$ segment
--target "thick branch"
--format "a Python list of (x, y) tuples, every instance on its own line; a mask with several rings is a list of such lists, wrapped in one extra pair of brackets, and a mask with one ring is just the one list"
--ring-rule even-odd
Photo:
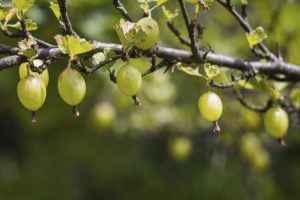
[[(234, 58), (220, 54), (217, 54), (212, 52), (208, 52), (206, 56), (206, 61), (210, 63), (225, 67), (242, 71), (253, 71), (273, 76), (277, 74), (288, 76), (300, 81), (300, 66), (279, 61), (262, 62), (256, 61), (250, 61), (239, 59)], [(192, 57), (192, 53), (189, 51), (176, 49), (172, 48), (158, 47), (152, 49), (144, 54), (150, 58), (152, 54), (160, 58), (179, 62), (188, 63), (192, 63), (201, 64), (203, 60)], [(0, 59), (0, 70), (7, 69), (15, 66), (20, 64), (26, 60), (25, 58), (21, 56), (15, 55)], [(44, 48), (39, 50), (39, 54), (38, 58), (42, 59), (46, 59), (63, 56), (63, 52), (57, 48)], [(107, 43), (97, 42), (95, 44), (97, 48), (94, 52), (99, 51), (103, 51), (104, 48), (110, 48), (117, 53), (122, 53), (122, 45), (111, 43)], [(206, 52), (199, 50), (199, 54), (204, 55)]]

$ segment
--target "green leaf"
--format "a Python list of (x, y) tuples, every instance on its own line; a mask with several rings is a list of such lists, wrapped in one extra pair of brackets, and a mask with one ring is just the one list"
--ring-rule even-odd
[(218, 67), (220, 66), (214, 65), (209, 64), (211, 63), (205, 63), (204, 65), (204, 69), (206, 74), (209, 79), (211, 79), (217, 76), (221, 71), (222, 70)]
[(34, 5), (35, 0), (12, 0), (13, 3), (16, 7), (19, 12), (23, 12), (23, 13), (25, 12)]
[(30, 38), (29, 39), (23, 40), (18, 43), (18, 45), (20, 49), (19, 53), (20, 55), (24, 55), (29, 60), (33, 60), (37, 55), (38, 51), (38, 47), (37, 43), (34, 39)]
[(11, 7), (4, 7), (0, 6), (0, 20), (4, 20), (9, 13), (11, 9)]
[(140, 25), (126, 21), (123, 19), (121, 19), (119, 23), (115, 26), (115, 29), (121, 42), (123, 46), (134, 46), (138, 43), (142, 41), (146, 36), (146, 34)]
[(186, 73), (187, 74), (194, 76), (197, 76), (203, 78), (207, 80), (207, 77), (206, 77), (200, 73), (199, 72), (199, 67), (195, 68), (189, 67), (190, 66), (185, 66), (181, 63), (177, 63), (179, 64), (176, 64), (177, 69)]
[(267, 35), (264, 30), (262, 26), (258, 27), (254, 30), (249, 33), (246, 33), (247, 40), (251, 48), (255, 45), (259, 44), (261, 42), (268, 37), (267, 36)]
[(88, 52), (96, 48), (96, 46), (90, 43), (83, 39), (80, 39), (72, 35), (68, 35), (64, 36), (60, 35), (57, 35), (55, 38), (58, 46), (61, 50), (70, 55), (73, 60), (74, 56)]
[(53, 12), (57, 19), (60, 20), (61, 16), (61, 14), (59, 6), (57, 3), (50, 2), (50, 8)]
[(172, 12), (169, 10), (164, 6), (162, 6), (162, 9), (163, 13), (167, 19), (168, 21), (173, 20), (177, 15), (178, 17), (179, 10), (177, 9), (173, 12)]
[[(26, 19), (25, 22), (27, 31), (34, 31), (38, 29), (38, 27), (36, 23), (31, 20), (33, 19)], [(20, 30), (22, 30), (22, 28), (20, 22), (18, 22), (14, 24), (8, 24), (5, 26), (13, 28)]]
[(140, 4), (140, 8), (145, 12), (143, 13), (150, 13), (150, 6), (147, 4)]

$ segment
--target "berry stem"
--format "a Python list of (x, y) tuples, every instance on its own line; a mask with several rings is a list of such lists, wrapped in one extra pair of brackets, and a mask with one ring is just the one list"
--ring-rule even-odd
[(133, 99), (136, 106), (141, 106), (142, 104), (139, 98), (139, 97), (136, 96), (136, 95), (131, 97), (133, 98)]
[(220, 133), (221, 131), (221, 129), (219, 125), (218, 121), (214, 121), (216, 122), (213, 122), (214, 126), (213, 131), (215, 133)]
[(36, 119), (37, 115), (36, 116), (36, 111), (31, 111), (31, 123), (35, 124), (36, 123)]
[(79, 117), (80, 115), (80, 113), (77, 106), (73, 106), (72, 108), (72, 112), (75, 118)]

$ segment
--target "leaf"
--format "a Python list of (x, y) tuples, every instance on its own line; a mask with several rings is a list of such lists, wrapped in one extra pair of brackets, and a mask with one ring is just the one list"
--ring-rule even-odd
[(186, 73), (193, 76), (196, 76), (206, 79), (208, 78), (206, 77), (200, 73), (199, 72), (199, 67), (195, 68), (190, 67), (186, 66), (184, 66), (180, 63), (176, 64), (177, 69)]
[(204, 65), (204, 69), (206, 74), (209, 79), (211, 79), (218, 75), (219, 75), (220, 71), (221, 73), (221, 68), (220, 70), (219, 66), (215, 65), (211, 65), (210, 63), (205, 63)]
[(19, 12), (23, 12), (23, 13), (25, 12), (34, 5), (35, 0), (12, 0), (13, 3), (16, 7)]
[(259, 44), (261, 42), (268, 37), (267, 36), (267, 35), (264, 30), (262, 26), (258, 27), (254, 30), (249, 33), (246, 33), (247, 40), (251, 48), (255, 45)]
[(115, 26), (115, 29), (121, 42), (123, 46), (134, 46), (138, 43), (142, 41), (146, 36), (146, 34), (140, 25), (126, 21), (123, 19), (121, 19), (119, 23)]
[[(33, 19), (26, 19), (25, 22), (27, 31), (34, 31), (38, 29), (38, 27), (36, 23), (31, 20)], [(22, 30), (22, 28), (20, 22), (18, 22), (14, 24), (8, 24), (5, 26), (17, 29)]]
[(12, 7), (9, 11), (10, 12), (6, 15), (5, 19), (5, 23), (7, 23), (15, 16), (16, 12), (16, 8)]
[(177, 9), (173, 12), (172, 12), (169, 10), (164, 6), (162, 6), (162, 9), (163, 13), (167, 19), (169, 21), (173, 20), (177, 15), (178, 17), (179, 11), (179, 9)]
[(147, 4), (140, 4), (140, 8), (145, 12), (143, 13), (150, 13), (150, 6)]
[(74, 36), (70, 35), (63, 36), (61, 35), (57, 35), (55, 38), (58, 46), (60, 49), (66, 53), (67, 53), (73, 58), (74, 56), (88, 52), (96, 48), (96, 46), (90, 43), (83, 39), (80, 39)]
[(19, 53), (20, 55), (24, 55), (29, 60), (33, 60), (37, 55), (38, 51), (38, 47), (37, 43), (34, 39), (30, 38), (29, 39), (23, 40), (18, 43), (18, 45), (20, 49)]
[(53, 12), (57, 19), (60, 20), (61, 16), (61, 14), (59, 6), (57, 3), (50, 2), (50, 8)]
[(11, 9), (11, 7), (4, 7), (0, 6), (0, 20), (4, 20), (9, 13)]

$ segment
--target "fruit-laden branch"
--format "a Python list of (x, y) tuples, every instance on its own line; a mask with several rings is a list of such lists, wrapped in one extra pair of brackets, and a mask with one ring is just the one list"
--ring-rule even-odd
[[(249, 61), (235, 58), (224, 55), (211, 52), (206, 52), (202, 50), (199, 50), (199, 54), (204, 58), (205, 62), (221, 66), (242, 71), (246, 71), (271, 75), (283, 75), (291, 81), (300, 81), (300, 66), (280, 61), (261, 62), (257, 61)], [(151, 55), (155, 55), (160, 58), (169, 60), (173, 62), (191, 63), (198, 64), (202, 64), (203, 60), (192, 57), (192, 53), (189, 51), (171, 48), (161, 47), (157, 47), (144, 52), (143, 51), (144, 55), (150, 57)], [(17, 66), (26, 61), (25, 57), (18, 55), (13, 55), (0, 59), (0, 70), (7, 69), (12, 67)], [(39, 50), (38, 58), (43, 59), (54, 59), (65, 55), (62, 51), (57, 48), (43, 48)], [(122, 47), (120, 44), (98, 42), (94, 44), (98, 47), (93, 52), (101, 51), (105, 48), (110, 48), (118, 54), (123, 54)], [(11, 50), (6, 46), (9, 52), (4, 52), (2, 48), (2, 53), (7, 53), (9, 54)], [(133, 54), (128, 56), (135, 56)]]

